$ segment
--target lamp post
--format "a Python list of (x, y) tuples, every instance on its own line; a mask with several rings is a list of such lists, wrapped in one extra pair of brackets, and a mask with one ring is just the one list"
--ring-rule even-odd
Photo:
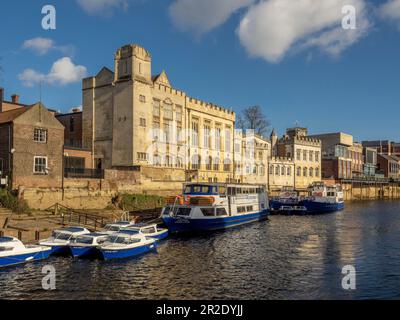
[(8, 187), (10, 191), (12, 191), (13, 183), (13, 156), (16, 151), (14, 148), (11, 148), (9, 154), (9, 173), (10, 179), (9, 177)]

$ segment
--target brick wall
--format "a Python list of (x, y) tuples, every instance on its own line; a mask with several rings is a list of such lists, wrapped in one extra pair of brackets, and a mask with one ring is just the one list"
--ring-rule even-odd
[(2, 171), (2, 176), (4, 177), (8, 175), (9, 175), (8, 169), (9, 167), (9, 153), (10, 149), (9, 144), (9, 136), (10, 124), (2, 124), (4, 125), (0, 125), (0, 160), (0, 166), (2, 165), (2, 168), (0, 167), (0, 171)]

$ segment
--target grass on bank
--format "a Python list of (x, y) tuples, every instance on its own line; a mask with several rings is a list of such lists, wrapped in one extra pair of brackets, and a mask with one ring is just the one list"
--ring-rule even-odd
[(19, 199), (16, 195), (9, 191), (5, 189), (0, 189), (0, 204), (4, 207), (8, 209), (13, 211), (15, 213), (29, 213), (30, 209), (26, 201), (24, 200)]
[[(165, 201), (164, 197), (154, 195), (134, 194), (123, 193), (118, 195), (113, 201), (113, 205), (123, 210), (130, 211), (148, 210), (153, 209), (160, 208), (164, 205), (164, 201)], [(109, 206), (110, 208), (114, 206)]]

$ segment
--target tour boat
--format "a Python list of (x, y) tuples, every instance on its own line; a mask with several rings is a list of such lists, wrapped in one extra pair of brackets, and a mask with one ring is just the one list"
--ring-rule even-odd
[(48, 258), (51, 253), (51, 248), (43, 246), (26, 246), (19, 240), (13, 237), (0, 237), (0, 267), (5, 267), (35, 261), (42, 260)]
[(76, 258), (94, 256), (98, 255), (98, 247), (108, 239), (109, 235), (104, 233), (92, 233), (79, 236), (70, 244), (70, 249), (73, 257)]
[(271, 210), (274, 210), (279, 211), (282, 206), (296, 206), (298, 205), (300, 200), (299, 194), (300, 193), (292, 188), (283, 188), (278, 197), (275, 197), (270, 200), (270, 206)]
[(331, 186), (327, 186), (322, 183), (314, 183), (309, 190), (310, 196), (300, 202), (300, 205), (307, 208), (307, 213), (314, 214), (320, 214), (333, 212), (343, 210), (344, 208), (344, 195), (341, 186), (335, 185)]
[(171, 233), (211, 231), (229, 228), (249, 223), (266, 219), (269, 213), (269, 205), (268, 196), (264, 185), (251, 185), (219, 183), (189, 183), (184, 185), (182, 195), (168, 198), (167, 203), (162, 212), (162, 219)]
[(156, 249), (156, 240), (145, 236), (134, 231), (130, 233), (126, 231), (124, 233), (120, 233), (109, 235), (108, 239), (102, 244), (98, 247), (105, 261), (106, 260), (117, 259), (121, 259), (133, 257), (143, 254)]
[(133, 222), (125, 221), (118, 221), (120, 222), (110, 223), (112, 224), (107, 224), (102, 232), (103, 233), (110, 234), (114, 234), (119, 232), (124, 228), (134, 225), (134, 223)]
[(79, 236), (90, 234), (90, 232), (88, 229), (80, 227), (71, 227), (67, 228), (58, 230), (54, 230), (50, 238), (40, 241), (40, 245), (51, 247), (52, 251), (52, 254), (66, 254), (70, 252), (69, 245)]
[(132, 232), (136, 232), (137, 234), (141, 234), (147, 237), (153, 238), (159, 241), (164, 239), (168, 237), (168, 229), (159, 228), (157, 224), (148, 224), (142, 223), (140, 224), (136, 224), (120, 230), (122, 231), (119, 232), (124, 233), (125, 231)]

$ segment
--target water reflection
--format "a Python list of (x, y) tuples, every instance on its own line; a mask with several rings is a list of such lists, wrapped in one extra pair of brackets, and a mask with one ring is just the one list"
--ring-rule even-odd
[[(114, 262), (92, 261), (55, 258), (42, 262), (0, 271), (0, 298), (27, 299), (301, 299), (400, 298), (400, 232), (400, 217), (399, 202), (364, 202), (348, 204), (346, 210), (340, 213), (311, 217), (292, 217), (274, 216), (267, 221), (209, 235), (171, 239), (160, 245), (157, 252), (146, 255), (137, 259)], [(47, 264), (55, 265), (57, 272), (57, 290), (50, 292), (41, 290), (41, 268)], [(341, 289), (342, 267), (351, 264), (357, 268), (357, 290), (348, 292)]]

